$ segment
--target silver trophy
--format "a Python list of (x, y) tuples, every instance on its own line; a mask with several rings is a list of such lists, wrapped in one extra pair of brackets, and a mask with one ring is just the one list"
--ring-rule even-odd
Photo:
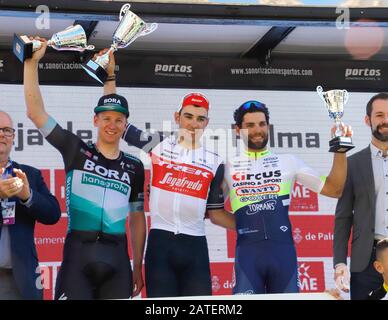
[[(58, 51), (75, 51), (82, 52), (86, 50), (91, 50), (95, 49), (93, 45), (87, 45), (87, 38), (84, 30), (81, 25), (68, 26), (65, 30), (56, 33), (52, 36), (47, 45)], [(23, 62), (27, 59), (32, 57), (33, 52), (39, 50), (42, 44), (40, 40), (30, 40), (28, 36), (24, 35), (20, 35), (14, 34), (13, 51), (14, 53), (21, 62)]]
[(323, 92), (323, 88), (318, 85), (316, 89), (318, 94), (325, 104), (329, 113), (329, 117), (333, 119), (336, 126), (336, 130), (333, 139), (329, 143), (330, 148), (329, 151), (332, 152), (344, 153), (353, 148), (354, 148), (351, 137), (346, 137), (342, 136), (341, 124), (341, 120), (343, 116), (344, 112), (344, 105), (348, 102), (349, 94), (347, 90), (339, 90), (339, 89)]
[(115, 51), (128, 46), (139, 37), (147, 35), (156, 30), (158, 26), (156, 22), (151, 24), (146, 23), (138, 16), (130, 10), (130, 4), (124, 4), (121, 9), (119, 18), (120, 22), (113, 35), (113, 43), (108, 51), (94, 60), (90, 60), (82, 66), (87, 73), (99, 82), (103, 84), (108, 76), (106, 69), (109, 62), (109, 55), (111, 51)]

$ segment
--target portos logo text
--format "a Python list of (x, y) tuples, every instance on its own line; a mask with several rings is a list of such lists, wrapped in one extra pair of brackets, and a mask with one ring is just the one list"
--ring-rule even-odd
[(190, 65), (184, 65), (176, 64), (172, 65), (166, 64), (155, 64), (155, 73), (162, 72), (184, 73), (192, 73), (192, 66)]
[(383, 74), (382, 73), (381, 69), (377, 69), (361, 68), (347, 68), (345, 71), (345, 77), (379, 77)]

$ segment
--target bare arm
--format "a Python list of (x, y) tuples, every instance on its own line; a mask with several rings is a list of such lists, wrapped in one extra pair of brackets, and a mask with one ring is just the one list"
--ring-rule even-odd
[(38, 51), (34, 52), (33, 57), (25, 61), (24, 66), (24, 80), (23, 78), (25, 101), (27, 109), (27, 115), (35, 125), (38, 128), (42, 128), (47, 121), (49, 116), (45, 110), (42, 96), (40, 90), (39, 86), (38, 69), (38, 64), (40, 60), (44, 55), (46, 50), (47, 45), (47, 41), (41, 38), (37, 38), (42, 42), (42, 47)]
[(235, 215), (229, 212), (224, 209), (215, 209), (213, 210), (207, 210), (207, 214), (209, 217), (212, 223), (220, 226), (225, 228), (235, 230), (236, 226), (235, 221)]
[[(346, 179), (347, 173), (347, 161), (345, 153), (335, 153), (333, 158), (333, 162), (331, 170), (329, 174), (326, 179), (325, 183), (321, 191), (321, 194), (329, 197), (338, 198), (342, 195), (342, 191), (343, 191)], [(343, 136), (351, 137), (353, 133), (351, 127), (349, 126), (342, 125)], [(333, 127), (331, 132), (335, 132), (335, 127)]]
[[(108, 74), (108, 77), (114, 76), (115, 74), (115, 60), (113, 51), (111, 51), (109, 55), (109, 61), (108, 66), (106, 70)], [(116, 93), (116, 81), (114, 80), (109, 80), (111, 81), (106, 81), (104, 84), (104, 95)], [(101, 52), (104, 53), (109, 49), (105, 49)]]
[(335, 153), (333, 159), (333, 164), (330, 172), (326, 179), (325, 183), (321, 191), (321, 194), (326, 196), (335, 198), (339, 198), (342, 194), (346, 179), (347, 165), (347, 160), (345, 154)]
[(142, 265), (144, 249), (146, 233), (146, 225), (144, 212), (134, 212), (130, 214), (130, 220), (129, 220), (131, 236), (131, 243), (133, 258), (133, 285), (134, 283), (133, 297), (139, 294), (144, 285), (142, 275)]

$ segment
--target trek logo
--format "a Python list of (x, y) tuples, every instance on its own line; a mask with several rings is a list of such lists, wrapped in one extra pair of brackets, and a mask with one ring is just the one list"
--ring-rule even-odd
[(104, 168), (103, 166), (97, 165), (92, 161), (88, 159), (87, 159), (84, 164), (84, 165), (83, 169), (91, 172), (95, 172), (100, 175), (107, 178), (119, 180), (127, 183), (130, 184), (130, 178), (127, 172), (122, 172), (121, 177), (119, 172), (118, 171)]
[(112, 98), (106, 98), (103, 103), (105, 104), (110, 103), (117, 104), (121, 105), (121, 103), (120, 99)]
[(361, 69), (351, 68), (347, 68), (345, 71), (345, 78), (354, 77), (380, 77), (382, 74), (382, 70), (380, 69), (373, 69), (365, 68)]
[(280, 170), (276, 170), (276, 171), (265, 172), (254, 174), (247, 174), (242, 172), (238, 172), (234, 174), (233, 173), (232, 179), (235, 181), (241, 181), (256, 180), (260, 180), (263, 178), (268, 178), (279, 177), (281, 176), (281, 172)]
[(173, 65), (163, 64), (155, 64), (155, 73), (161, 73), (159, 72), (168, 73), (190, 73), (188, 74), (192, 73), (192, 66), (190, 65), (181, 65), (177, 64)]
[(197, 168), (188, 166), (175, 164), (171, 163), (167, 163), (163, 160), (159, 160), (158, 162), (158, 166), (162, 167), (168, 170), (171, 170), (179, 172), (187, 173), (192, 175), (201, 176), (205, 178), (209, 178), (211, 173), (208, 171), (201, 170)]

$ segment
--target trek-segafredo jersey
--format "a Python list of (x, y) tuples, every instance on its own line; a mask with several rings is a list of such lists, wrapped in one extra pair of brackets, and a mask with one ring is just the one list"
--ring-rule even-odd
[(143, 211), (144, 197), (143, 193), (144, 179), (144, 168), (142, 162), (138, 159), (121, 151), (117, 159), (111, 160), (106, 158), (99, 152), (94, 144), (86, 144), (78, 137), (69, 131), (63, 129), (52, 117), (40, 130), (50, 144), (60, 151), (64, 161), (66, 176), (66, 206), (69, 219), (68, 230), (93, 231), (99, 231), (111, 234), (121, 234), (125, 233), (126, 218), (129, 212)]
[(290, 201), (290, 194), (295, 180), (312, 190), (319, 193), (324, 185), (318, 174), (293, 155), (285, 154), (275, 154), (268, 150), (260, 152), (246, 152), (231, 159), (226, 165), (225, 178), (227, 182), (232, 209), (236, 216), (237, 242), (238, 246), (244, 243), (270, 239), (285, 242), (292, 242), (292, 231), (288, 213)]
[(219, 155), (202, 147), (193, 150), (182, 147), (173, 135), (164, 139), (159, 134), (151, 135), (138, 129), (130, 124), (124, 135), (124, 139), (128, 144), (141, 148), (150, 155), (152, 161), (151, 168), (150, 208), (151, 220), (151, 229), (160, 229), (176, 233), (181, 233), (196, 236), (205, 236), (205, 228), (204, 217), (207, 210), (223, 208), (224, 203), (222, 189), (222, 184), (224, 172), (224, 166)]

